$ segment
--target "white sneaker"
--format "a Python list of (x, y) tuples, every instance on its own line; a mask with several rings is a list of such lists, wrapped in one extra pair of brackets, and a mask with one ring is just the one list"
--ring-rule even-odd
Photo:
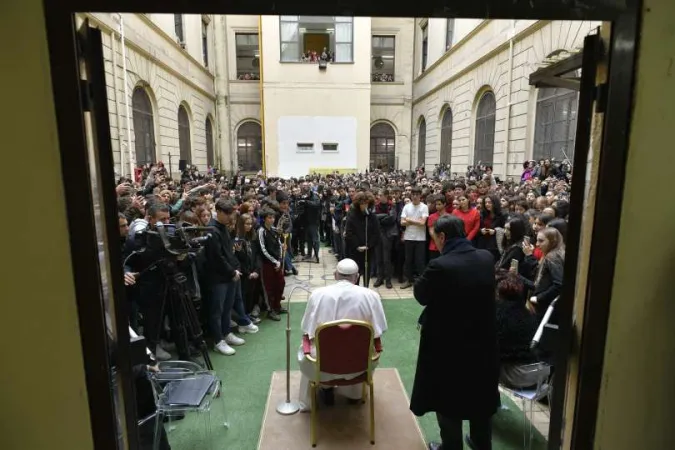
[(230, 347), (224, 340), (219, 342), (219, 343), (215, 345), (215, 350), (220, 353), (224, 355), (233, 355), (237, 352), (231, 347)]
[(260, 309), (259, 305), (255, 305), (251, 313), (252, 316), (256, 316), (256, 317), (260, 316)]
[(167, 361), (171, 359), (172, 355), (165, 350), (160, 346), (158, 344), (155, 351), (155, 355), (158, 361)]
[(250, 334), (254, 334), (258, 332), (259, 330), (258, 326), (257, 326), (252, 323), (248, 324), (250, 325), (242, 326), (238, 326), (238, 332), (241, 334), (246, 334), (246, 333)]
[(225, 341), (227, 344), (236, 346), (243, 345), (245, 344), (245, 340), (241, 338), (238, 337), (232, 333), (230, 333), (226, 336)]
[(230, 320), (230, 328), (236, 328), (238, 324), (234, 320)]

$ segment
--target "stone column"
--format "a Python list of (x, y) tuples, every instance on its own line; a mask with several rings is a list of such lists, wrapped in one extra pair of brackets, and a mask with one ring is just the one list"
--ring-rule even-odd
[(229, 101), (229, 72), (227, 26), (227, 20), (225, 15), (215, 15), (213, 20), (214, 24), (213, 28), (215, 40), (215, 67), (216, 71), (215, 78), (216, 107), (217, 121), (217, 148), (216, 163), (220, 163), (220, 168), (222, 172), (233, 173), (236, 166), (235, 155), (232, 148), (232, 140), (230, 135), (231, 123)]

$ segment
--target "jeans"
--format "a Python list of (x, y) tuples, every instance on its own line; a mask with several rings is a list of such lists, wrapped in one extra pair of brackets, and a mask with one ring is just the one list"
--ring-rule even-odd
[[(463, 450), (462, 420), (447, 417), (436, 413), (438, 424), (439, 424), (443, 450)], [(470, 431), (469, 435), (475, 447), (475, 450), (491, 450), (491, 416), (483, 419), (474, 419), (470, 420)]]
[(249, 316), (246, 314), (242, 292), (242, 284), (241, 280), (239, 280), (232, 283), (236, 285), (235, 290), (235, 299), (233, 307), (234, 311), (238, 317), (237, 320), (238, 325), (242, 326), (246, 326), (252, 323)]
[(226, 336), (230, 333), (230, 318), (233, 307), (235, 303), (236, 296), (238, 290), (240, 293), (239, 284), (234, 282), (227, 283), (217, 283), (212, 285), (210, 291), (211, 297), (209, 315), (209, 326), (214, 343), (217, 344)]
[(284, 257), (284, 270), (287, 271), (291, 271), (295, 270), (295, 268), (292, 261), (293, 257), (292, 248), (289, 246), (286, 251)]
[(307, 244), (308, 250), (307, 256), (310, 257), (312, 256), (312, 249), (314, 250), (314, 254), (318, 259), (319, 253), (320, 242), (319, 240), (318, 225), (308, 225), (305, 230), (305, 236)]
[(343, 257), (343, 242), (342, 237), (339, 231), (337, 232), (333, 231), (333, 247), (334, 253), (339, 262)]

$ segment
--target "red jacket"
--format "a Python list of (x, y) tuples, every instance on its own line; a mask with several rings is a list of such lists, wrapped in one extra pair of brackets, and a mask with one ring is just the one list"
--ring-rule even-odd
[(480, 216), (479, 212), (475, 208), (471, 208), (466, 212), (464, 212), (459, 209), (455, 209), (452, 214), (460, 218), (464, 221), (465, 233), (467, 239), (472, 241), (475, 237), (479, 231), (480, 227)]

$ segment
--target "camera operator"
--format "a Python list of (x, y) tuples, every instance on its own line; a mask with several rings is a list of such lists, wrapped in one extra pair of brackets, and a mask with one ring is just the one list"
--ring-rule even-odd
[(155, 230), (158, 223), (168, 223), (170, 218), (169, 207), (161, 203), (154, 203), (147, 209), (146, 222), (145, 226), (136, 228), (133, 237), (130, 233), (127, 243), (127, 251), (129, 255), (124, 268), (124, 279), (127, 286), (135, 286), (133, 297), (143, 318), (144, 329), (143, 334), (146, 339), (148, 348), (156, 355), (159, 360), (165, 360), (170, 358), (170, 354), (157, 345), (163, 322), (162, 311), (162, 305), (166, 282), (163, 274), (155, 263), (163, 256), (153, 249), (143, 250), (145, 243), (143, 236), (146, 229)]
[(317, 193), (311, 190), (308, 182), (303, 182), (301, 192), (300, 201), (304, 202), (305, 206), (305, 239), (307, 243), (308, 251), (307, 256), (303, 260), (308, 261), (312, 261), (312, 250), (314, 250), (315, 263), (319, 263), (319, 248), (320, 244), (319, 237), (319, 225), (321, 209), (321, 202)]
[(234, 304), (241, 274), (239, 262), (234, 253), (234, 245), (228, 227), (234, 219), (234, 205), (231, 201), (221, 198), (215, 203), (216, 217), (208, 225), (217, 229), (211, 235), (205, 246), (205, 253), (206, 259), (204, 276), (206, 284), (205, 288), (209, 291), (208, 322), (216, 351), (225, 355), (232, 355), (236, 352), (230, 345), (241, 345), (246, 342), (230, 332), (230, 317)]

